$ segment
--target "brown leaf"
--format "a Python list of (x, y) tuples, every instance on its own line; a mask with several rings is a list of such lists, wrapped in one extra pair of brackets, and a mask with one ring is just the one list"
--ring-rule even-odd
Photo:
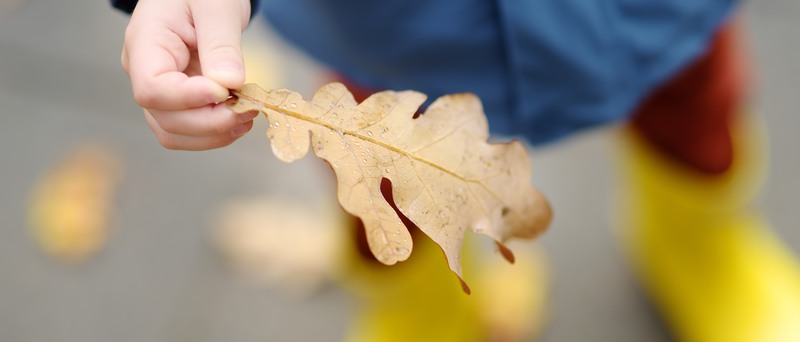
[[(339, 202), (346, 211), (363, 219), (370, 248), (377, 259), (387, 265), (408, 259), (412, 249), (412, 241), (408, 230), (381, 193), (380, 185), (383, 178), (391, 180), (393, 197), (397, 208), (443, 249), (451, 269), (461, 278), (460, 254), (465, 232), (469, 229), (490, 236), (500, 244), (511, 238), (533, 238), (545, 229), (551, 218), (551, 210), (545, 198), (531, 184), (530, 160), (522, 143), (516, 141), (503, 144), (489, 144), (487, 123), (479, 99), (471, 94), (448, 95), (437, 99), (424, 114), (414, 119), (414, 114), (426, 99), (426, 95), (412, 91), (387, 91), (374, 94), (359, 105), (343, 84), (333, 83), (321, 87), (310, 101), (303, 100), (298, 93), (284, 89), (266, 91), (253, 84), (248, 84), (234, 94), (237, 98), (230, 106), (236, 112), (258, 110), (266, 114), (270, 123), (267, 132), (274, 154), (283, 161), (290, 162), (303, 157), (311, 146), (315, 154), (331, 165), (337, 177)], [(510, 250), (503, 249), (504, 255), (511, 257)]]

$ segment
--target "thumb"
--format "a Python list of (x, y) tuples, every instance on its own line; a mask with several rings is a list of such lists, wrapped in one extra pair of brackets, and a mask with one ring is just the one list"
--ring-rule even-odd
[(227, 88), (238, 89), (243, 85), (245, 76), (241, 45), (242, 31), (249, 19), (249, 9), (242, 8), (241, 1), (211, 0), (193, 1), (191, 7), (192, 15), (195, 22), (195, 28), (197, 36), (198, 52), (203, 76), (208, 78)]

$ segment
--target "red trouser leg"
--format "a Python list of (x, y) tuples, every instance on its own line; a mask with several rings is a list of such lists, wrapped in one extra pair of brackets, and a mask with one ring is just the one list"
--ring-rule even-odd
[(737, 24), (733, 22), (724, 26), (716, 35), (710, 45), (708, 51), (672, 79), (661, 86), (645, 99), (632, 117), (631, 123), (655, 148), (674, 160), (706, 174), (721, 174), (728, 170), (733, 160), (733, 151), (730, 127), (741, 107), (746, 90), (747, 77)]

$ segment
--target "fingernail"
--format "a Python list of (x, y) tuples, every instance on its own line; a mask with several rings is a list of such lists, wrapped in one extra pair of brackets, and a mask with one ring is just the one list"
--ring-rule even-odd
[(231, 133), (234, 137), (239, 137), (243, 135), (248, 132), (249, 128), (247, 125), (240, 125), (232, 130)]
[(227, 100), (230, 95), (230, 93), (228, 89), (223, 87), (217, 86), (213, 89), (212, 95), (212, 99), (214, 103), (219, 103), (223, 101)]
[(247, 113), (243, 113), (237, 114), (237, 118), (238, 122), (243, 124), (244, 123), (251, 121), (257, 116), (258, 116), (259, 112), (245, 112)]

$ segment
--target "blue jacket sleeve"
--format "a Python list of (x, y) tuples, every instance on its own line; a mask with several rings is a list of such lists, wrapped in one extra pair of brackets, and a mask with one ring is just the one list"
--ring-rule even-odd
[(738, 0), (678, 0), (664, 1), (642, 0), (381, 0), (272, 0), (262, 2), (262, 10), (274, 28), (316, 58), (332, 67), (354, 82), (373, 89), (416, 89), (434, 98), (447, 93), (472, 92), (481, 97), (493, 133), (524, 136), (533, 144), (547, 143), (581, 130), (626, 118), (653, 89), (670, 78), (703, 52), (712, 36), (727, 19)]
[(124, 12), (128, 13), (132, 13), (138, 1), (136, 0), (111, 0), (111, 3), (113, 7), (123, 11)]
[[(123, 11), (127, 13), (132, 13), (138, 1), (139, 0), (110, 0), (113, 7)], [(250, 0), (251, 6), (251, 18), (258, 10), (259, 0)]]

